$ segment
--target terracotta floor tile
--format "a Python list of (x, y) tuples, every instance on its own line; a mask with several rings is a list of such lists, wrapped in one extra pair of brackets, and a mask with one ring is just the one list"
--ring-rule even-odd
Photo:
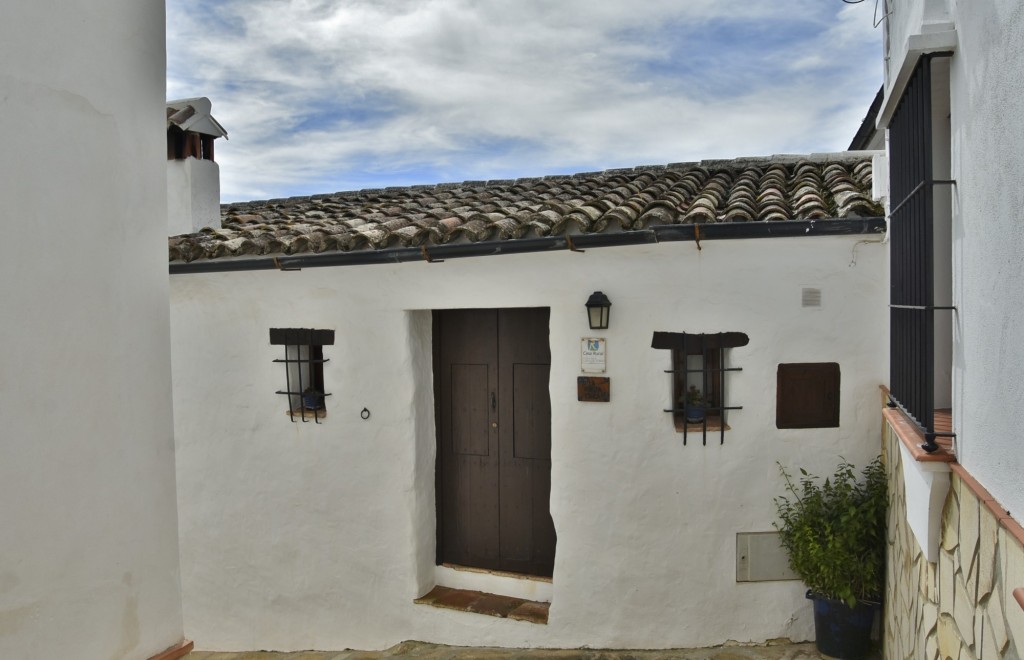
[(503, 618), (507, 617), (509, 613), (526, 602), (525, 600), (490, 594), (479, 593), (479, 597), (468, 606), (468, 611), (481, 614)]
[(549, 603), (529, 601), (526, 601), (509, 613), (508, 618), (518, 620), (526, 621), (539, 624), (547, 624), (550, 606)]
[(549, 604), (511, 597), (475, 591), (453, 589), (440, 586), (413, 602), (444, 608), (503, 618), (508, 618), (542, 624), (547, 622)]
[(414, 603), (419, 604), (431, 604), (436, 601), (436, 599), (455, 590), (450, 588), (441, 586), (435, 586), (430, 592), (414, 600)]
[(481, 592), (446, 588), (442, 587), (437, 587), (427, 597), (432, 597), (431, 601), (422, 600), (427, 604), (437, 607), (467, 611), (470, 606), (481, 596)]

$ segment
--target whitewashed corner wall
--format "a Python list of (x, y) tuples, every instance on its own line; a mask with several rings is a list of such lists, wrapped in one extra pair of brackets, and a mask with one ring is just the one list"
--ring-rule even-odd
[[(680, 647), (813, 635), (810, 613), (799, 582), (735, 583), (735, 533), (772, 530), (772, 496), (782, 493), (776, 462), (830, 472), (840, 455), (862, 464), (879, 452), (878, 386), (886, 374), (886, 249), (873, 236), (802, 239), (761, 239), (669, 244), (392, 265), (173, 276), (171, 285), (178, 479), (185, 627), (199, 648), (215, 650), (383, 648), (405, 639), (501, 646)], [(429, 309), (532, 306), (551, 308), (552, 513), (558, 537), (550, 623), (544, 626), (412, 604), (434, 583), (434, 432)], [(670, 354), (649, 348), (655, 330), (702, 332), (747, 332), (751, 344), (730, 351), (729, 362), (744, 369), (729, 377), (729, 404), (744, 406), (731, 414), (724, 445), (691, 437), (685, 448), (668, 415)], [(335, 328), (336, 345), (325, 348), (328, 417), (323, 424), (290, 422), (286, 413), (279, 347), (268, 344), (269, 327)], [(840, 428), (778, 431), (774, 423), (777, 364), (838, 361), (842, 374)], [(598, 288), (613, 300), (608, 350), (611, 403), (580, 403), (576, 399), (580, 338), (589, 335), (583, 303)], [(801, 309), (801, 287), (822, 288), (822, 308)]]
[(0, 101), (5, 135), (0, 160), (4, 253), (0, 268), (0, 557), (0, 657), (21, 660), (145, 658), (182, 640), (170, 378), (164, 123), (164, 3), (104, 0), (90, 3), (6, 3), (0, 23)]
[[(1024, 193), (1017, 174), (1024, 149), (1024, 80), (1019, 73), (1024, 67), (1024, 6), (1016, 0), (997, 0), (979, 5), (951, 0), (901, 0), (894, 3), (889, 25), (892, 51), (886, 65), (891, 83), (899, 71), (911, 68), (921, 49), (954, 52), (949, 62), (949, 116), (952, 188), (952, 303), (958, 308), (949, 321), (952, 325), (953, 417), (958, 460), (1010, 510), (1024, 510), (1024, 492), (1018, 476), (1024, 471), (1024, 457), (1018, 449), (1019, 426), (1016, 413), (1024, 404), (1024, 385), (1018, 375), (1024, 360), (1024, 345), (1015, 329), (1024, 325), (1024, 292), (1020, 254), (1024, 251)], [(891, 107), (902, 90), (887, 90), (886, 108)]]
[(999, 0), (988, 3), (957, 3), (955, 17), (959, 46), (951, 62), (951, 109), (954, 192), (953, 254), (954, 268), (954, 301), (958, 309), (954, 331), (954, 418), (957, 434), (958, 461), (1011, 512), (1024, 511), (1024, 488), (1019, 475), (1024, 474), (1024, 453), (1020, 449), (1020, 410), (1024, 409), (1024, 382), (1019, 378), (1024, 360), (1024, 285), (1024, 188), (1020, 184), (1020, 166), (1024, 146), (1024, 4), (1014, 0)]

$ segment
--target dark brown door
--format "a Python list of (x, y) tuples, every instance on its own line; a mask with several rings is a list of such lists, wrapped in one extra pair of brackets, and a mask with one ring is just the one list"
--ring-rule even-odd
[(556, 536), (549, 510), (550, 480), (550, 400), (548, 392), (550, 361), (548, 330), (549, 309), (517, 309), (451, 310), (434, 312), (436, 395), (438, 419), (437, 487), (438, 519), (438, 562), (545, 576), (552, 576)]

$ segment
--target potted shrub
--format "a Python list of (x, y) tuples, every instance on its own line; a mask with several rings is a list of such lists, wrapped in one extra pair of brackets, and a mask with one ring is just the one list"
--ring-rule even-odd
[(687, 422), (698, 423), (703, 421), (705, 417), (706, 401), (701, 391), (695, 385), (691, 385), (685, 396), (685, 415)]
[(780, 520), (775, 523), (793, 570), (808, 587), (807, 597), (814, 602), (816, 644), (821, 653), (844, 659), (855, 660), (864, 657), (870, 650), (870, 633), (884, 593), (887, 513), (887, 485), (884, 467), (879, 456), (861, 471), (861, 480), (857, 479), (854, 466), (843, 459), (833, 475), (822, 482), (802, 468), (798, 485), (780, 463), (780, 469), (785, 480), (787, 495), (774, 499)]

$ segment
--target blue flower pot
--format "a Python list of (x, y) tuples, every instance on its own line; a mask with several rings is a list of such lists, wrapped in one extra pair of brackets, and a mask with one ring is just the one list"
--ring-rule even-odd
[(843, 660), (860, 660), (866, 657), (871, 648), (871, 634), (876, 614), (881, 608), (880, 604), (861, 601), (852, 609), (843, 601), (827, 599), (808, 591), (805, 596), (813, 601), (816, 642), (817, 650), (823, 654)]

